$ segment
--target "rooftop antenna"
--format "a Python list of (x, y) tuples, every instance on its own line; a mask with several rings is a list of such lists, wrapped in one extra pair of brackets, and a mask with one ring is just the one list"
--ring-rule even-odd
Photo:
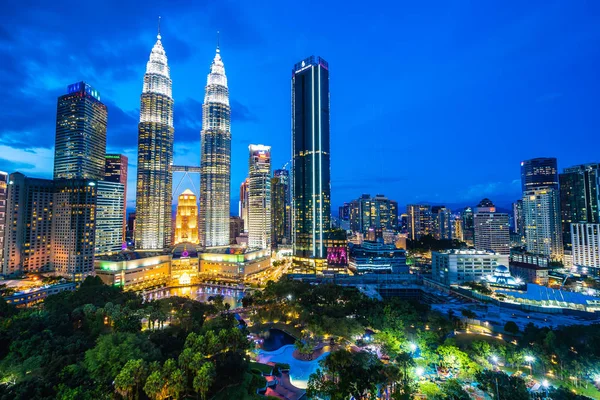
[(219, 36), (220, 32), (218, 30), (217, 32), (217, 53), (221, 52), (220, 51), (220, 34)]
[(161, 16), (158, 16), (158, 31), (157, 38), (160, 39), (161, 39), (160, 28), (160, 26)]

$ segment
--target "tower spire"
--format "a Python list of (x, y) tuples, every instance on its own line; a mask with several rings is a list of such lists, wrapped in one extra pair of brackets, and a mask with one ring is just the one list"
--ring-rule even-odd
[(221, 32), (217, 31), (217, 43), (216, 52), (219, 53), (220, 51), (220, 33)]
[(159, 39), (160, 41), (161, 37), (160, 30), (160, 26), (161, 16), (158, 16), (158, 28), (157, 39)]

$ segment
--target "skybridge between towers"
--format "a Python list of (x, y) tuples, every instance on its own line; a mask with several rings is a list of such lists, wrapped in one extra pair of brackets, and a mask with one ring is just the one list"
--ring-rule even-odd
[(184, 173), (182, 177), (176, 187), (173, 193), (177, 193), (180, 186), (184, 179), (187, 177), (192, 185), (195, 194), (197, 190), (192, 179), (191, 180), (190, 174), (200, 174), (201, 170), (200, 166), (189, 166), (175, 165), (171, 165), (171, 173), (180, 172)]

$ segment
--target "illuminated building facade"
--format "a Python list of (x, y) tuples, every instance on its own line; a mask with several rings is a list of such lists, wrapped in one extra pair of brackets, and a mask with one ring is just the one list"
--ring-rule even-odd
[(115, 182), (97, 181), (96, 220), (95, 247), (95, 254), (108, 254), (120, 252), (122, 248), (123, 238), (123, 215), (125, 192), (125, 188), (123, 184)]
[(448, 285), (476, 281), (484, 277), (492, 274), (499, 265), (508, 265), (508, 256), (497, 254), (491, 251), (469, 250), (450, 250), (448, 251), (436, 251), (432, 252), (432, 278), (437, 281)]
[(100, 93), (85, 82), (79, 82), (68, 86), (68, 93), (58, 98), (56, 125), (56, 133), (54, 167), (54, 179), (89, 179), (100, 180), (104, 178), (106, 142), (107, 108), (100, 100)]
[(249, 201), (248, 194), (249, 196), (248, 188), (249, 180), (247, 177), (240, 186), (239, 214), (240, 218), (244, 221), (243, 231), (247, 233), (248, 227), (248, 205)]
[(290, 182), (289, 171), (281, 169), (274, 171), (271, 181), (271, 207), (272, 243), (274, 246), (282, 244), (291, 244), (291, 211)]
[(172, 253), (170, 279), (173, 285), (188, 285), (198, 283), (199, 271), (199, 255), (197, 246), (191, 243), (180, 243), (174, 247)]
[(413, 240), (417, 240), (426, 235), (431, 234), (432, 222), (431, 205), (408, 204), (407, 206), (408, 224), (408, 229), (409, 239)]
[(127, 187), (128, 165), (128, 159), (125, 155), (119, 154), (107, 154), (105, 157), (105, 170), (104, 181), (118, 183), (122, 184), (124, 186), (123, 209), (123, 236), (122, 241), (125, 241), (126, 237), (127, 221), (126, 209), (127, 207)]
[[(360, 198), (352, 201), (349, 205), (348, 214), (349, 224), (352, 231), (365, 233), (370, 229), (381, 229), (398, 230), (398, 207), (396, 201), (390, 200), (380, 193), (373, 197), (368, 194), (363, 194)], [(346, 211), (342, 209), (342, 213)]]
[(462, 225), (463, 239), (467, 244), (472, 245), (474, 244), (474, 213), (472, 207), (465, 207), (461, 213)]
[(509, 218), (508, 214), (496, 212), (494, 204), (488, 199), (483, 199), (476, 208), (474, 216), (474, 239), (475, 249), (480, 250), (490, 250), (503, 255), (508, 255), (510, 252), (510, 239)]
[[(97, 188), (96, 181), (79, 179), (71, 179), (67, 180), (56, 180), (53, 209), (52, 238), (52, 263), (56, 273), (60, 275), (68, 276), (76, 280), (81, 280), (94, 272), (94, 264), (96, 220)], [(120, 233), (120, 225), (116, 232)]]
[(521, 162), (521, 175), (522, 191), (539, 188), (549, 188), (558, 189), (559, 187), (557, 168), (557, 162), (556, 158), (535, 158)]
[(292, 168), (293, 250), (294, 262), (301, 264), (315, 265), (326, 259), (326, 241), (331, 227), (330, 190), (330, 135), (329, 72), (328, 62), (319, 57), (312, 56), (294, 65), (292, 73)]
[(201, 173), (200, 202), (200, 222), (199, 229), (201, 245), (205, 247), (227, 246), (230, 242), (229, 231), (230, 203), (230, 175), (231, 153), (230, 111), (229, 94), (224, 66), (218, 46), (208, 76), (202, 113), (203, 119), (202, 123), (200, 159)]
[(385, 244), (381, 241), (365, 241), (360, 245), (350, 245), (349, 260), (349, 268), (354, 274), (373, 273), (391, 273), (398, 274), (400, 273), (407, 274), (409, 269), (406, 263), (406, 251), (398, 248), (393, 244)]
[(513, 212), (514, 232), (518, 234), (523, 238), (525, 234), (525, 228), (523, 212), (523, 204), (522, 200), (518, 200), (512, 204)]
[(451, 221), (453, 225), (453, 230), (452, 237), (457, 240), (462, 241), (464, 241), (463, 231), (462, 218), (459, 216), (455, 216)]
[(249, 183), (248, 187), (249, 195), (249, 206), (248, 219), (249, 223), (248, 234), (248, 247), (254, 249), (271, 249), (271, 243), (271, 152), (271, 147), (262, 145), (249, 145)]
[(431, 209), (431, 231), (434, 237), (439, 240), (452, 240), (452, 227), (451, 218), (452, 220), (451, 210), (443, 206), (432, 206)]
[(244, 248), (219, 248), (206, 251), (199, 254), (200, 262), (200, 273), (206, 277), (219, 277), (242, 278), (255, 273), (260, 272), (270, 267), (271, 263), (271, 253), (270, 249), (255, 250)]
[(538, 254), (550, 257), (553, 260), (562, 260), (564, 252), (563, 246), (560, 213), (560, 202), (558, 190), (554, 188), (548, 187), (529, 190), (523, 193), (523, 208), (525, 224), (527, 250), (529, 253)]
[(0, 171), (0, 272), (2, 266), (4, 262), (4, 245), (6, 224), (7, 200), (7, 196), (9, 177), (8, 173)]
[(104, 284), (115, 286), (121, 286), (125, 290), (141, 290), (154, 288), (163, 286), (169, 283), (171, 276), (171, 254), (167, 254), (160, 252), (137, 251), (135, 252), (127, 250), (118, 254), (107, 256), (103, 256), (97, 257), (94, 263), (95, 274), (100, 277)]
[(136, 200), (136, 215), (135, 244), (136, 248), (144, 250), (160, 250), (171, 245), (172, 233), (172, 173), (170, 169), (173, 159), (173, 142), (174, 138), (172, 85), (167, 57), (161, 42), (161, 36), (159, 32), (146, 67), (141, 98), (140, 121), (138, 127), (138, 154)]
[(197, 198), (191, 190), (187, 189), (179, 196), (178, 200), (175, 231), (175, 244), (186, 242), (196, 244), (198, 243), (198, 213)]
[(17, 172), (10, 174), (7, 188), (6, 209), (6, 224), (4, 248), (4, 261), (2, 265), (2, 274), (7, 275), (20, 272), (38, 272), (51, 270), (52, 264), (52, 229), (54, 190), (54, 182), (51, 180), (31, 178)]
[(594, 163), (565, 168), (559, 176), (560, 192), (560, 205), (563, 237), (563, 241), (567, 248), (571, 248), (571, 229), (570, 225), (573, 223), (581, 223), (596, 224), (600, 222), (600, 164)]
[(577, 266), (586, 267), (600, 268), (600, 224), (580, 223), (570, 224), (572, 240), (573, 264)]

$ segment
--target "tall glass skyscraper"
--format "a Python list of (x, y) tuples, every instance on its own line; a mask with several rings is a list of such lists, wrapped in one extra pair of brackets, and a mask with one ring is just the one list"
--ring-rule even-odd
[(320, 57), (312, 56), (294, 65), (292, 72), (292, 169), (293, 227), (294, 257), (296, 262), (303, 263), (307, 261), (314, 264), (316, 260), (326, 259), (326, 243), (330, 229), (330, 137), (329, 70), (328, 63)]
[(106, 142), (107, 108), (100, 100), (100, 93), (85, 82), (79, 82), (68, 86), (68, 93), (58, 98), (57, 110), (54, 169), (54, 179), (89, 179), (100, 180), (104, 177)]
[(170, 169), (173, 159), (173, 142), (174, 138), (172, 84), (166, 54), (161, 42), (160, 32), (151, 52), (144, 77), (143, 91), (141, 97), (140, 122), (138, 128), (138, 157), (136, 209), (135, 248), (146, 250), (159, 250), (171, 245), (172, 219), (172, 173)]
[(273, 171), (273, 177), (271, 180), (271, 205), (272, 245), (275, 246), (281, 244), (291, 244), (291, 209), (290, 186), (290, 180), (289, 171), (284, 169), (279, 169)]
[(249, 223), (248, 234), (248, 247), (258, 249), (271, 249), (271, 243), (271, 152), (271, 147), (262, 145), (249, 145), (249, 183), (248, 187), (249, 197), (249, 204), (248, 219)]
[(230, 176), (231, 154), (230, 109), (228, 88), (224, 65), (220, 55), (219, 47), (218, 47), (208, 75), (203, 108), (203, 123), (201, 135), (201, 161), (200, 214), (199, 230), (200, 244), (206, 247), (228, 246), (230, 242), (230, 231), (229, 227), (230, 213)]
[(561, 216), (563, 235), (563, 242), (569, 249), (571, 246), (571, 224), (576, 223), (600, 223), (600, 164), (594, 163), (565, 168), (559, 176)]

